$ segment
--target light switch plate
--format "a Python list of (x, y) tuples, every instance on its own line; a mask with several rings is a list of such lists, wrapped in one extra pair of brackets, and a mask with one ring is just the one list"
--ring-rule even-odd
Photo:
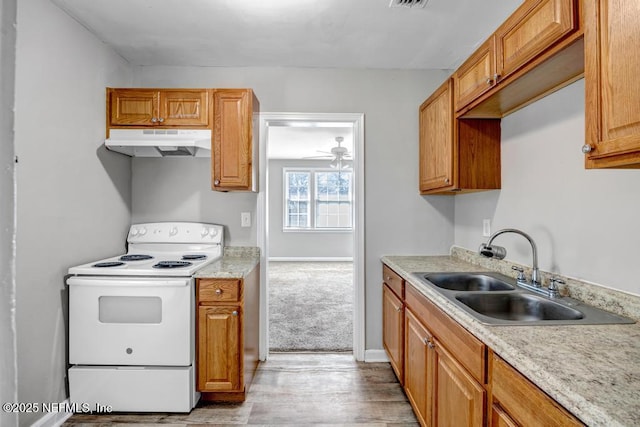
[(491, 233), (491, 223), (490, 219), (483, 219), (482, 226), (482, 233), (483, 237), (490, 237)]
[(251, 213), (249, 212), (242, 212), (241, 215), (241, 227), (250, 227), (251, 225)]

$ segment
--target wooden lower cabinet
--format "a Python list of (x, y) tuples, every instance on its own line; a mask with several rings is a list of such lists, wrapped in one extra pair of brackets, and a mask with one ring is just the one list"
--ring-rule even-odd
[(389, 357), (391, 365), (401, 385), (404, 381), (404, 305), (402, 301), (391, 289), (388, 285), (383, 284), (383, 345)]
[(551, 426), (582, 426), (582, 423), (545, 393), (502, 359), (491, 352), (489, 366), (490, 385), (492, 414), (490, 427), (519, 425), (536, 427)]
[(486, 392), (483, 386), (476, 381), (436, 339), (435, 344), (436, 358), (434, 404), (434, 426), (484, 426), (484, 409), (486, 398)]
[(225, 401), (243, 401), (258, 364), (259, 328), (259, 264), (243, 279), (197, 279), (196, 290), (197, 304), (196, 343), (197, 390), (202, 393), (202, 400)]
[(433, 378), (435, 355), (433, 345), (433, 337), (417, 318), (410, 310), (405, 311), (405, 376), (404, 389), (407, 396), (421, 425), (426, 426), (432, 426), (432, 416), (434, 383)]

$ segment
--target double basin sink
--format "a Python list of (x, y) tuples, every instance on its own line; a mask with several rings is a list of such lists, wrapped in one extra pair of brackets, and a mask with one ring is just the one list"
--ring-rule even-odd
[(559, 325), (636, 323), (632, 320), (597, 308), (567, 297), (549, 298), (537, 294), (519, 286), (515, 280), (499, 273), (487, 272), (445, 272), (441, 273), (412, 273), (420, 282), (438, 292), (482, 323), (493, 325)]

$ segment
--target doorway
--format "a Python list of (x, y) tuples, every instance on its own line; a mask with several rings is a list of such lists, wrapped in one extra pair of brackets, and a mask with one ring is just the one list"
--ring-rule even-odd
[[(306, 344), (310, 350), (330, 350), (351, 349), (356, 360), (364, 360), (364, 252), (363, 229), (364, 187), (363, 136), (364, 118), (362, 114), (326, 113), (261, 113), (260, 118), (260, 189), (257, 208), (258, 242), (262, 252), (261, 267), (261, 359), (266, 360), (270, 349), (288, 351), (303, 350)], [(317, 317), (304, 304), (313, 301), (326, 304), (323, 318)], [(340, 346), (317, 332), (329, 329), (342, 336)], [(281, 321), (288, 316), (293, 320), (293, 327), (284, 334)], [(334, 313), (348, 313), (350, 322), (341, 321)], [(347, 295), (331, 294), (332, 287)], [(351, 331), (345, 331), (346, 324)]]

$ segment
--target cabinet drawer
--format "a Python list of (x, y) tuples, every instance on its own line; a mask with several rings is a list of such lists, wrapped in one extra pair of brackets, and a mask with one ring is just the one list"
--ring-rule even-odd
[(486, 346), (455, 321), (443, 312), (412, 286), (406, 286), (406, 305), (417, 314), (420, 319), (450, 353), (456, 354), (456, 358), (480, 384), (486, 384)]
[(383, 264), (383, 280), (389, 287), (400, 299), (404, 299), (404, 279), (387, 266)]
[(200, 279), (198, 282), (198, 302), (223, 302), (240, 301), (242, 294), (241, 281), (236, 279)]
[(508, 413), (508, 417), (520, 425), (543, 426), (579, 426), (583, 425), (562, 407), (507, 363), (493, 353), (490, 361), (492, 400)]

